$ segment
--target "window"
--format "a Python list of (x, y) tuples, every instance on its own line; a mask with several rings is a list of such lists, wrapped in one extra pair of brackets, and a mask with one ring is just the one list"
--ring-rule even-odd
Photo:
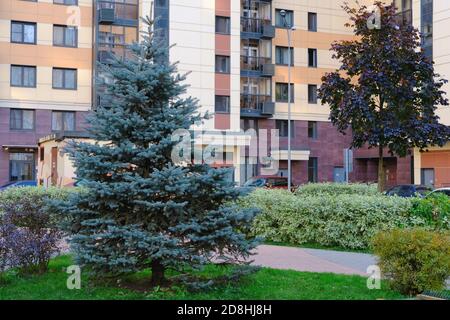
[(11, 42), (16, 43), (32, 44), (36, 44), (36, 23), (24, 22), (12, 21), (11, 24)]
[(216, 16), (216, 33), (229, 34), (230, 34), (230, 19), (231, 18), (227, 17)]
[(228, 96), (220, 96), (216, 95), (215, 98), (215, 112), (220, 113), (229, 113), (230, 111), (230, 97)]
[(313, 157), (310, 157), (308, 161), (308, 182), (314, 183), (318, 182), (318, 159)]
[(75, 27), (66, 26), (58, 25), (54, 25), (53, 28), (53, 45), (57, 46), (72, 47), (77, 47), (77, 28)]
[(54, 5), (55, 4), (72, 5), (78, 5), (78, 0), (53, 0)]
[(10, 181), (33, 180), (35, 179), (35, 164), (34, 153), (9, 153), (10, 167)]
[(308, 121), (308, 137), (313, 139), (317, 139), (318, 136), (317, 131), (317, 122), (313, 121)]
[(59, 89), (76, 90), (77, 86), (77, 71), (78, 70), (74, 69), (53, 68), (53, 88), (55, 89)]
[[(288, 102), (288, 88), (289, 88), (287, 83), (276, 83), (276, 102)], [(290, 94), (291, 92), (290, 102), (294, 102), (294, 84), (291, 84), (290, 87), (291, 87)]]
[(74, 131), (75, 129), (75, 112), (74, 112), (53, 111), (52, 114), (52, 130), (55, 131)]
[(308, 49), (308, 66), (311, 67), (317, 67), (317, 49)]
[(311, 104), (317, 104), (317, 85), (308, 85), (308, 103)]
[(227, 56), (216, 55), (215, 67), (215, 71), (218, 73), (230, 73), (230, 58), (231, 57)]
[(11, 68), (11, 83), (10, 81), (11, 86), (22, 87), (36, 87), (36, 67), (32, 66), (26, 66), (12, 65)]
[(34, 128), (34, 110), (12, 109), (10, 111), (10, 129), (17, 130), (33, 130)]
[(276, 27), (285, 28), (290, 28), (294, 26), (294, 12), (291, 10), (283, 10), (286, 12), (286, 16), (284, 17), (281, 16), (281, 11), (284, 9), (276, 9), (275, 16), (275, 25)]
[(43, 162), (45, 158), (45, 149), (44, 147), (40, 147), (39, 152), (40, 161)]
[[(275, 50), (275, 54), (276, 64), (281, 65), (288, 65), (289, 63), (289, 49), (288, 47), (284, 47), (276, 46)], [(294, 52), (293, 48), (290, 48), (290, 56), (291, 66), (295, 65), (294, 64)]]
[[(279, 131), (279, 136), (282, 137), (288, 137), (288, 120), (276, 120), (276, 129), (280, 130)], [(291, 138), (294, 138), (294, 132), (295, 134), (294, 127), (294, 121), (291, 120)]]
[(317, 13), (308, 12), (308, 31), (315, 32), (317, 32)]

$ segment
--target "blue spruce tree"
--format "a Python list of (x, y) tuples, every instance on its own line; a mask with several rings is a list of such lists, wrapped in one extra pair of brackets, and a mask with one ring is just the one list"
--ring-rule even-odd
[(153, 22), (147, 18), (148, 32), (143, 33), (143, 40), (131, 46), (129, 59), (114, 59), (113, 66), (102, 66), (103, 70), (113, 82), (107, 85), (107, 92), (103, 101), (88, 119), (89, 126), (88, 131), (96, 143), (72, 141), (66, 150), (74, 161), (77, 177), (84, 181), (85, 191), (73, 195), (69, 201), (60, 204), (59, 209), (68, 214), (71, 236), (71, 246), (77, 263), (89, 269), (94, 275), (115, 277), (123, 274), (151, 268), (153, 285), (161, 285), (166, 281), (165, 270), (172, 269), (198, 268), (212, 261), (242, 263), (257, 243), (255, 239), (248, 236), (251, 223), (257, 212), (253, 209), (242, 209), (232, 203), (245, 192), (229, 180), (229, 169), (214, 169), (205, 164), (194, 164), (176, 165), (171, 158), (172, 150), (177, 142), (172, 141), (172, 133), (178, 129), (190, 129), (193, 124), (209, 116), (199, 114), (197, 99), (183, 97), (187, 87), (181, 83), (187, 77), (177, 73), (176, 65), (168, 62), (168, 48), (153, 34)]

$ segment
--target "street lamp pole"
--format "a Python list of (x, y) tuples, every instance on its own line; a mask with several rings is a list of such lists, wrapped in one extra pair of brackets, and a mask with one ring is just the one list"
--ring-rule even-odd
[(280, 14), (283, 18), (285, 27), (287, 27), (288, 45), (288, 190), (291, 191), (292, 181), (292, 165), (291, 138), (292, 140), (291, 133), (291, 76), (291, 69), (292, 65), (291, 48), (291, 31), (296, 29), (292, 26), (288, 25), (286, 17), (286, 11), (281, 9)]

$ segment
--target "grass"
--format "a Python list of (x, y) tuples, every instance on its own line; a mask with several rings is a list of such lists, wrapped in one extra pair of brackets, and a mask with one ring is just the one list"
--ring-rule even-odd
[[(288, 300), (349, 299), (403, 299), (401, 295), (388, 289), (383, 282), (381, 290), (369, 290), (366, 286), (366, 279), (358, 276), (339, 275), (324, 273), (312, 273), (270, 269), (264, 268), (255, 273), (245, 277), (241, 281), (220, 286), (202, 293), (190, 293), (185, 288), (155, 289), (149, 292), (135, 291), (128, 289), (110, 286), (90, 286), (86, 278), (82, 277), (82, 288), (78, 290), (69, 290), (66, 286), (68, 274), (65, 273), (65, 268), (73, 263), (70, 256), (62, 256), (52, 260), (49, 267), (49, 272), (43, 275), (21, 278), (11, 274), (6, 275), (6, 284), (0, 285), (0, 300), (13, 299), (25, 299), (29, 300), (40, 299), (59, 299), (63, 300), (78, 299), (118, 299), (122, 300), (133, 299), (210, 299), (214, 300), (247, 299), (261, 300), (266, 299)], [(215, 277), (230, 271), (211, 265), (198, 275), (202, 276)], [(147, 271), (132, 276), (127, 281), (143, 282), (148, 280), (149, 272)]]

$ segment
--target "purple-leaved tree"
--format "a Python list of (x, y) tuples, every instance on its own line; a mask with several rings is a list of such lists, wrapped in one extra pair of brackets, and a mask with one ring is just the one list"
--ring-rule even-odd
[(322, 79), (323, 83), (318, 93), (323, 103), (331, 106), (330, 119), (340, 132), (346, 134), (350, 128), (352, 133), (352, 148), (360, 148), (366, 145), (370, 148), (377, 148), (379, 152), (378, 177), (378, 187), (381, 192), (385, 187), (385, 173), (383, 161), (383, 150), (387, 149), (391, 155), (406, 156), (412, 148), (425, 149), (429, 146), (446, 144), (450, 137), (450, 128), (439, 123), (439, 118), (435, 112), (438, 105), (449, 105), (441, 86), (448, 82), (434, 72), (433, 62), (428, 60), (420, 49), (420, 34), (414, 27), (399, 20), (394, 5), (386, 5), (376, 0), (374, 4), (379, 10), (381, 26), (372, 28), (367, 23), (373, 14), (365, 5), (355, 9), (346, 3), (343, 7), (350, 17), (350, 21), (346, 26), (354, 29), (356, 40), (335, 42), (332, 46), (333, 57), (341, 62), (340, 68), (334, 72), (326, 74)]

